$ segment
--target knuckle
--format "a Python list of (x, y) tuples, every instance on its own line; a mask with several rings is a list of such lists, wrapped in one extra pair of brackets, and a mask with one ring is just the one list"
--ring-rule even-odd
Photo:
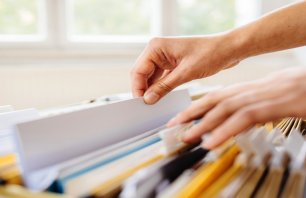
[(239, 117), (245, 120), (249, 123), (253, 123), (257, 121), (258, 117), (258, 113), (256, 109), (242, 109), (244, 110), (240, 110), (242, 111), (240, 112), (238, 117)]
[(157, 81), (157, 86), (158, 88), (163, 90), (167, 92), (170, 92), (173, 88), (169, 85), (164, 82), (160, 81), (158, 83)]
[(182, 84), (190, 81), (194, 79), (189, 75), (187, 74), (186, 76), (186, 73), (181, 72), (176, 74), (174, 75), (176, 75), (175, 78), (177, 79), (175, 79), (178, 84)]
[(166, 69), (172, 69), (172, 66), (167, 59), (163, 58), (159, 58), (158, 66), (161, 68)]
[(221, 103), (217, 105), (217, 109), (218, 107), (221, 111), (222, 110), (223, 113), (227, 115), (230, 114), (231, 114), (233, 107), (234, 102), (232, 100), (228, 99), (221, 102)]
[(218, 101), (219, 95), (219, 93), (217, 92), (211, 92), (207, 94), (203, 97), (202, 101), (203, 100), (207, 102), (207, 103), (212, 104)]
[(149, 42), (149, 46), (153, 48), (159, 48), (162, 44), (164, 39), (160, 37), (156, 37), (152, 38)]
[(259, 100), (260, 100), (260, 95), (263, 95), (264, 93), (264, 91), (258, 90), (254, 90), (256, 91), (251, 91), (240, 95), (236, 97), (236, 103), (240, 103), (242, 105), (251, 104)]
[(178, 114), (177, 118), (180, 120), (185, 121), (186, 120), (190, 120), (191, 118), (190, 112), (191, 111), (187, 110), (183, 112), (182, 112), (179, 114)]

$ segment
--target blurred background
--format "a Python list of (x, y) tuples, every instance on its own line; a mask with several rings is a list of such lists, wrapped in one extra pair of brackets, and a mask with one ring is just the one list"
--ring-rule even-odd
[[(270, 11), (293, 2), (293, 0), (0, 0), (0, 105), (12, 105), (17, 109), (30, 107), (45, 108), (65, 105), (106, 95), (130, 91), (130, 85), (129, 72), (133, 65), (135, 60), (152, 36), (173, 36), (213, 34), (231, 29), (249, 22)], [(306, 64), (304, 47), (255, 57), (242, 62), (235, 68), (221, 72), (215, 76), (198, 81), (204, 85), (228, 85), (234, 83), (256, 79), (283, 68), (295, 66), (302, 66)]]

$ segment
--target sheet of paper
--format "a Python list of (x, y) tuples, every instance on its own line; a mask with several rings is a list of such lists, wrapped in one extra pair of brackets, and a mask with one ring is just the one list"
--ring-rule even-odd
[(28, 121), (30, 120), (39, 118), (39, 114), (37, 110), (33, 109), (23, 109), (25, 110), (12, 111), (8, 112), (4, 112), (0, 113), (0, 131), (4, 129), (6, 129), (10, 128), (16, 124), (22, 122)]
[(37, 110), (33, 109), (27, 109), (15, 111), (11, 111), (1, 112), (1, 108), (3, 109), (4, 107), (0, 107), (0, 155), (4, 155), (8, 153), (14, 152), (15, 148), (15, 147), (12, 136), (13, 131), (15, 124), (22, 122), (28, 121), (30, 120), (39, 118), (39, 114)]
[(11, 134), (11, 130), (7, 130), (9, 129), (5, 130), (1, 130), (0, 141), (0, 156), (10, 154), (15, 152), (15, 144), (14, 144), (12, 136), (9, 134)]
[(190, 105), (191, 101), (187, 90), (181, 90), (170, 93), (154, 105), (146, 105), (141, 98), (133, 99), (107, 105), (100, 106), (78, 111), (40, 119), (24, 123), (18, 124), (16, 128), (16, 139), (18, 143), (18, 148), (25, 181), (30, 188), (37, 189), (38, 187), (36, 183), (31, 182), (31, 174), (38, 170), (59, 164), (63, 162), (111, 145), (135, 136), (165, 124), (170, 118)]

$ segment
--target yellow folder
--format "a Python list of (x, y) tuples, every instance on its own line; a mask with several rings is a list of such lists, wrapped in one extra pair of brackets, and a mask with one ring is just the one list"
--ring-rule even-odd
[(205, 190), (214, 182), (227, 170), (231, 167), (235, 159), (235, 158), (239, 152), (239, 148), (235, 145), (229, 149), (226, 153), (213, 163), (212, 164), (207, 166), (208, 167), (201, 168), (195, 173), (195, 177), (191, 180), (189, 184), (178, 193), (178, 197), (181, 198), (190, 198), (199, 197), (204, 190)]

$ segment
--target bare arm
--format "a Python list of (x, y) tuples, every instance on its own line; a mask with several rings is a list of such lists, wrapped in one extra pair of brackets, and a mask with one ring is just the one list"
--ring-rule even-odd
[(293, 4), (283, 8), (277, 10), (264, 16), (256, 21), (249, 24), (240, 28), (236, 29), (229, 33), (229, 38), (234, 38), (240, 45), (238, 51), (239, 55), (237, 55), (243, 59), (252, 56), (266, 53), (276, 51), (297, 47), (301, 46), (306, 45), (306, 1), (301, 2)]
[(153, 104), (170, 91), (176, 87), (186, 82), (196, 79), (207, 77), (227, 68), (234, 66), (240, 61), (249, 57), (269, 52), (301, 46), (306, 44), (306, 2), (296, 3), (275, 11), (249, 24), (225, 33), (210, 36), (188, 37), (168, 37), (152, 39), (138, 59), (131, 73), (133, 95), (137, 97), (144, 96), (145, 103)]
[[(204, 133), (211, 133), (211, 138), (206, 142), (204, 142), (204, 147), (213, 148), (219, 145), (227, 139), (249, 129), (257, 123), (263, 123), (286, 117), (306, 117), (306, 105), (305, 101), (306, 93), (306, 70), (303, 68), (292, 68), (294, 69), (285, 70), (256, 81), (239, 84), (208, 94), (193, 104), (186, 110), (179, 114), (168, 123), (168, 127), (202, 117), (201, 122), (189, 130), (184, 137), (184, 141), (189, 142), (194, 142), (199, 140)], [(306, 45), (306, 2), (301, 2), (281, 9), (267, 15), (252, 23), (240, 28), (234, 30), (224, 35), (228, 40), (229, 45), (228, 48), (233, 50), (229, 56), (235, 57), (239, 60), (260, 54)]]

